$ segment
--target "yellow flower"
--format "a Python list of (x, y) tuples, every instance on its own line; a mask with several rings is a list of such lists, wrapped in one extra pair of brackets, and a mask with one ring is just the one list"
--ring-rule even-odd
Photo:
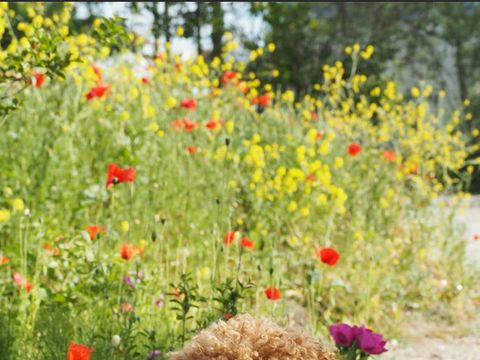
[(178, 26), (180, 27), (177, 27), (176, 32), (177, 35), (179, 36), (183, 36), (184, 34), (184, 28), (182, 26)]
[(120, 120), (126, 122), (124, 121), (128, 121), (130, 117), (130, 115), (128, 111), (122, 111), (120, 114)]
[(411, 90), (411, 95), (414, 97), (416, 97), (420, 96), (420, 90), (416, 87), (412, 87)]
[(233, 133), (235, 124), (233, 120), (230, 120), (225, 123), (225, 128), (226, 132), (230, 134)]
[(272, 77), (277, 78), (280, 74), (280, 73), (278, 69), (274, 69), (273, 71), (272, 69)]
[(170, 96), (171, 97), (168, 97), (165, 103), (165, 106), (169, 109), (171, 109), (175, 107), (177, 103), (177, 101), (174, 97)]
[(24, 209), (24, 204), (23, 200), (19, 198), (14, 198), (11, 203), (12, 207), (15, 211), (23, 211)]
[(308, 208), (304, 207), (300, 210), (300, 214), (304, 217), (307, 217), (308, 216), (310, 212)]
[(291, 201), (288, 206), (288, 210), (291, 212), (295, 212), (297, 210), (298, 206), (296, 202), (295, 201)]
[(267, 46), (268, 51), (271, 53), (273, 53), (275, 51), (276, 47), (274, 43), (269, 43)]
[(374, 47), (372, 45), (368, 45), (365, 50), (361, 53), (362, 58), (364, 58), (366, 60), (370, 59), (370, 58), (374, 51)]
[(6, 209), (0, 209), (0, 223), (3, 223), (7, 222), (10, 218), (10, 211)]
[(120, 225), (121, 231), (124, 232), (128, 232), (130, 228), (129, 226), (129, 222), (127, 221), (122, 221)]
[(298, 245), (299, 241), (298, 237), (294, 236), (290, 236), (292, 237), (289, 237), (287, 241), (290, 246), (294, 247)]
[(341, 157), (336, 157), (334, 163), (334, 168), (337, 169), (342, 168), (344, 165), (344, 159)]

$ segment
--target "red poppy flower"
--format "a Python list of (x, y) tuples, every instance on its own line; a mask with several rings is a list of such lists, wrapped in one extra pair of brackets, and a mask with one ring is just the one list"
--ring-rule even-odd
[(14, 272), (12, 275), (13, 282), (17, 285), (25, 288), (27, 292), (30, 292), (32, 288), (32, 284), (21, 275), (17, 272)]
[(265, 289), (265, 294), (267, 298), (268, 299), (274, 301), (280, 300), (281, 298), (281, 290), (275, 287), (269, 287)]
[(335, 249), (326, 247), (328, 248), (319, 248), (316, 250), (316, 254), (319, 259), (324, 263), (330, 266), (334, 266), (338, 261), (340, 259), (340, 255)]
[(32, 75), (34, 78), (35, 79), (34, 84), (35, 87), (40, 88), (43, 84), (45, 80), (45, 76), (42, 74), (38, 72), (34, 71), (32, 74)]
[(87, 100), (91, 100), (94, 98), (101, 98), (106, 95), (110, 87), (106, 84), (99, 84), (95, 86), (85, 95)]
[(316, 134), (315, 138), (316, 140), (320, 140), (322, 139), (324, 135), (322, 131), (317, 131)]
[(103, 76), (103, 73), (100, 67), (96, 64), (91, 64), (92, 68), (97, 78), (97, 83), (100, 84), (102, 80)]
[(142, 76), (141, 81), (143, 84), (148, 84), (150, 81), (151, 80), (147, 77), (143, 77)]
[(358, 155), (361, 151), (362, 149), (360, 144), (356, 143), (351, 143), (348, 147), (348, 154), (353, 157), (354, 156)]
[(10, 262), (10, 258), (9, 258), (6, 256), (0, 256), (0, 265), (4, 265), (9, 263)]
[(251, 249), (249, 250), (253, 249), (254, 245), (254, 242), (250, 239), (247, 237), (242, 237), (241, 240), (241, 246), (244, 248)]
[(252, 104), (255, 105), (259, 105), (263, 107), (265, 107), (269, 105), (271, 100), (269, 93), (265, 93), (262, 95), (260, 95), (252, 99)]
[(120, 254), (123, 259), (128, 261), (137, 255), (139, 255), (143, 253), (143, 248), (140, 247), (135, 245), (127, 244), (123, 243), (125, 244), (122, 244), (120, 250)]
[(227, 245), (231, 245), (234, 241), (236, 237), (237, 232), (235, 231), (228, 231), (224, 237), (224, 244)]
[(233, 71), (229, 70), (224, 72), (221, 77), (221, 81), (222, 85), (226, 85), (228, 83), (233, 80), (236, 80), (236, 73)]
[(185, 129), (186, 132), (191, 132), (196, 129), (198, 125), (197, 123), (186, 118), (184, 118), (183, 121), (183, 125)]
[(220, 122), (212, 119), (213, 120), (209, 120), (205, 125), (209, 130), (213, 130), (218, 129), (216, 128), (220, 126)]
[(108, 165), (107, 174), (107, 180), (106, 185), (107, 189), (114, 185), (121, 183), (129, 182), (133, 182), (136, 176), (136, 172), (134, 168), (126, 168), (122, 169), (117, 165), (112, 163)]
[(195, 146), (191, 145), (187, 147), (187, 150), (190, 155), (195, 155), (197, 151), (197, 148)]
[(98, 233), (105, 232), (106, 230), (106, 228), (101, 226), (93, 225), (91, 226), (86, 226), (85, 230), (89, 233), (90, 238), (92, 241), (95, 240), (96, 237)]
[(311, 111), (310, 114), (312, 118), (313, 121), (315, 122), (319, 120), (319, 118), (317, 112), (313, 111)]
[(388, 161), (393, 162), (396, 160), (396, 152), (393, 150), (385, 150), (383, 153), (383, 158)]
[(91, 354), (92, 353), (94, 349), (86, 346), (82, 344), (70, 343), (67, 355), (67, 360), (90, 360)]
[(179, 71), (181, 70), (183, 65), (181, 64), (183, 63), (177, 63), (175, 64), (175, 68), (178, 72)]
[(196, 99), (186, 98), (181, 101), (180, 106), (182, 108), (190, 110), (194, 110), (196, 108), (197, 104)]

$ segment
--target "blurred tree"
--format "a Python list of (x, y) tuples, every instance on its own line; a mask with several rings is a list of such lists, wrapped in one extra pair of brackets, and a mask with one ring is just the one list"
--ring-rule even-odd
[(345, 58), (343, 51), (346, 46), (358, 41), (363, 45), (370, 43), (375, 46), (375, 61), (362, 65), (375, 73), (382, 73), (392, 68), (392, 62), (397, 63), (395, 67), (408, 69), (407, 76), (415, 79), (424, 78), (441, 86), (445, 83), (446, 79), (438, 76), (439, 71), (450, 65), (445, 54), (446, 48), (453, 51), (454, 56), (452, 60), (455, 68), (459, 91), (458, 98), (463, 99), (469, 96), (470, 90), (480, 75), (475, 64), (480, 47), (480, 23), (476, 20), (480, 14), (480, 4), (463, 2), (438, 4), (422, 3), (254, 3), (250, 7), (253, 15), (262, 17), (268, 27), (268, 31), (260, 37), (246, 36), (245, 45), (252, 50), (260, 44), (271, 42), (275, 43), (277, 49), (275, 53), (260, 58), (249, 66), (261, 74), (269, 74), (272, 67), (279, 69), (281, 76), (275, 81), (286, 87), (291, 87), (300, 92), (304, 92), (312, 84), (321, 80), (321, 65)]

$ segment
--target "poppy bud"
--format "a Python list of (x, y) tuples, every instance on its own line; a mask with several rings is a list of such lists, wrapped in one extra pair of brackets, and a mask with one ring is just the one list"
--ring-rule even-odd
[(217, 197), (215, 200), (215, 201), (217, 205), (220, 205), (220, 201)]
[(227, 137), (225, 140), (225, 143), (227, 147), (230, 145), (230, 138)]
[(157, 235), (155, 229), (152, 231), (151, 238), (151, 239), (154, 243), (156, 241), (157, 237)]
[(164, 218), (161, 219), (161, 224), (164, 225), (165, 225), (166, 221), (166, 219)]
[(270, 267), (269, 272), (270, 275), (272, 275), (274, 271), (273, 267)]
[(115, 348), (116, 347), (120, 344), (121, 340), (120, 336), (118, 335), (114, 335), (112, 338), (112, 344)]

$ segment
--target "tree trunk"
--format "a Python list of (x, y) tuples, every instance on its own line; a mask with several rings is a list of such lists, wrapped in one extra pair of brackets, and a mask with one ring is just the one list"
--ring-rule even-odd
[(197, 2), (197, 7), (195, 13), (195, 26), (196, 30), (195, 32), (197, 49), (198, 55), (202, 55), (201, 36), (201, 24), (202, 8), (202, 4), (201, 2)]
[(152, 34), (154, 38), (154, 56), (156, 56), (158, 52), (158, 41), (160, 37), (161, 31), (161, 19), (160, 14), (158, 11), (157, 3), (153, 2), (152, 4), (151, 2), (149, 9), (153, 16), (152, 30)]
[(212, 29), (211, 38), (213, 46), (211, 57), (220, 56), (222, 49), (222, 40), (223, 34), (225, 30), (224, 23), (224, 11), (222, 7), (221, 3), (217, 2), (211, 4), (212, 8)]
[(164, 31), (166, 42), (170, 42), (171, 38), (170, 27), (171, 18), (169, 12), (169, 8), (170, 6), (168, 2), (165, 2), (164, 5), (165, 7), (163, 17), (163, 21)]

